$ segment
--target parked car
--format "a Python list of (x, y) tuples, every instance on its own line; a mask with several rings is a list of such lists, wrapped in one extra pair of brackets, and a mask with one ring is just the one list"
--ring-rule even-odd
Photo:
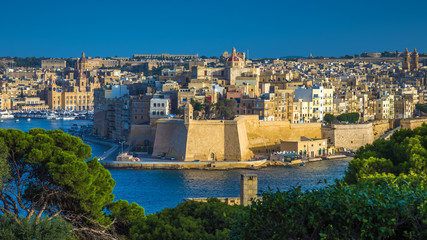
[(170, 157), (170, 160), (175, 160), (175, 158), (174, 157)]

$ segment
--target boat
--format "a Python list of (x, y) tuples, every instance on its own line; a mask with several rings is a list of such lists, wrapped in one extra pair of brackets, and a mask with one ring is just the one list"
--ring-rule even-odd
[(57, 120), (58, 118), (58, 116), (54, 113), (48, 113), (46, 117), (47, 120)]
[(3, 123), (4, 121), (5, 120), (0, 120), (0, 123)]
[(27, 121), (31, 121), (31, 118), (27, 118)]
[(0, 119), (11, 119), (15, 117), (7, 110), (0, 110)]
[(19, 122), (19, 119), (16, 119), (15, 122)]

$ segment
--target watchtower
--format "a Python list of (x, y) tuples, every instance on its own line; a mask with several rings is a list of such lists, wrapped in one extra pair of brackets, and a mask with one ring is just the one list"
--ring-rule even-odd
[(257, 175), (253, 174), (243, 174), (241, 175), (241, 179), (240, 204), (246, 206), (251, 205), (251, 201), (257, 199)]
[(184, 109), (184, 122), (186, 125), (190, 123), (193, 119), (193, 107), (190, 103), (186, 103)]

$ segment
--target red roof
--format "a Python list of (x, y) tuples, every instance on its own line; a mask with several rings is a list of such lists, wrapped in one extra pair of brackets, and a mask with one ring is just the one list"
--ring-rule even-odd
[(227, 60), (228, 62), (233, 61), (240, 61), (241, 59), (237, 56), (230, 56)]

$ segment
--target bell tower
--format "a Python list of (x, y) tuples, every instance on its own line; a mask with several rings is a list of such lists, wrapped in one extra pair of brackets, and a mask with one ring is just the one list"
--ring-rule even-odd
[(403, 70), (408, 70), (409, 72), (410, 68), (410, 53), (409, 53), (407, 48), (406, 48), (404, 53), (402, 55), (403, 58), (402, 67)]
[(411, 63), (410, 65), (411, 71), (417, 71), (419, 67), (419, 55), (416, 49), (414, 49), (414, 50), (411, 54)]

